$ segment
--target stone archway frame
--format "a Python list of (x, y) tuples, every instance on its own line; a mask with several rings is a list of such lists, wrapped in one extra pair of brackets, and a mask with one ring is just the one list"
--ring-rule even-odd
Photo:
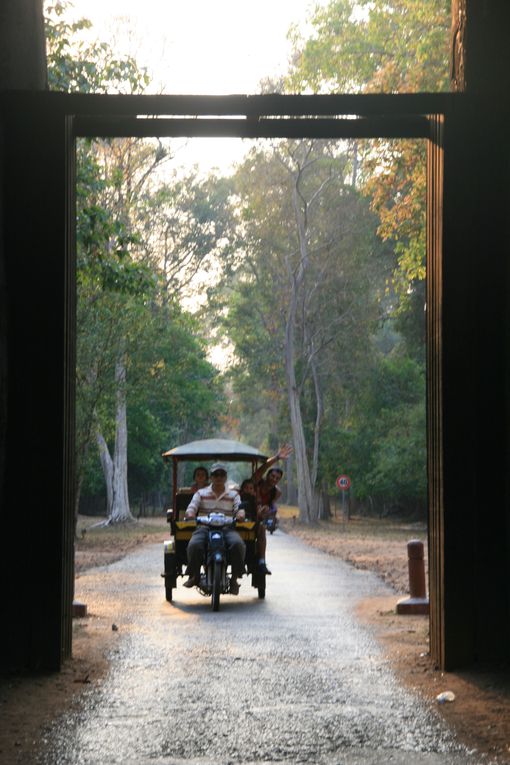
[[(39, 330), (46, 343), (44, 358), (50, 361), (41, 371), (43, 387), (47, 392), (44, 409), (38, 410), (36, 420), (25, 419), (19, 435), (19, 445), (33, 442), (34, 433), (53, 427), (55, 433), (50, 446), (51, 458), (41, 465), (39, 478), (43, 502), (52, 507), (51, 528), (46, 540), (54, 562), (49, 575), (44, 629), (35, 627), (33, 650), (38, 652), (36, 664), (56, 669), (71, 652), (72, 621), (71, 610), (74, 575), (73, 532), (75, 316), (75, 142), (78, 137), (182, 137), (299, 138), (410, 138), (427, 140), (428, 152), (427, 280), (428, 386), (427, 399), (431, 629), (431, 652), (437, 664), (445, 669), (455, 653), (455, 636), (450, 641), (445, 617), (443, 377), (444, 249), (443, 244), (444, 128), (456, 94), (342, 95), (137, 96), (42, 93), (10, 93), (1, 99), (12, 115), (10, 130), (23, 130), (27, 140), (45, 148), (42, 154), (39, 147), (33, 181), (44, 204), (33, 227), (40, 226), (32, 242), (43, 239), (45, 252), (51, 252), (50, 275), (34, 256), (31, 294), (36, 295), (45, 287), (50, 293), (51, 319), (43, 304)], [(13, 310), (20, 322), (32, 327), (32, 319), (17, 309)], [(19, 377), (24, 380), (25, 395), (30, 395), (30, 383), (25, 379), (27, 370), (20, 367)], [(36, 401), (42, 384), (40, 378), (32, 384)], [(34, 568), (42, 564), (34, 547)], [(14, 402), (21, 412), (23, 401)]]

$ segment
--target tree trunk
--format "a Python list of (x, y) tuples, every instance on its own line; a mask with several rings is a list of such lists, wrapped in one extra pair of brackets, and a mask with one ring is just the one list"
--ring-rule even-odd
[(105, 480), (107, 500), (107, 517), (110, 518), (111, 514), (113, 499), (113, 462), (111, 458), (107, 444), (101, 432), (98, 430), (96, 433), (96, 441), (98, 446), (101, 465), (102, 467)]
[(321, 484), (319, 507), (319, 520), (329, 520), (331, 516), (331, 506), (327, 482), (323, 480)]
[(291, 287), (285, 334), (285, 366), (290, 416), (296, 465), (300, 519), (303, 523), (310, 523), (317, 520), (317, 504), (314, 497), (307, 452), (301, 408), (300, 393), (296, 379), (295, 342), (295, 330), (299, 295), (304, 282), (305, 276), (309, 261), (306, 237), (306, 214), (300, 209), (298, 189), (299, 179), (299, 174), (295, 180), (293, 192), (293, 204), (298, 234), (300, 253), (300, 260), (296, 273), (292, 272), (290, 262), (288, 266), (290, 283)]
[(115, 377), (117, 389), (116, 394), (116, 418), (115, 445), (113, 463), (112, 503), (109, 518), (110, 523), (116, 523), (134, 520), (129, 507), (127, 472), (127, 417), (126, 382), (126, 365), (125, 358), (122, 354), (118, 359), (116, 364)]
[(109, 524), (134, 520), (129, 505), (127, 475), (127, 417), (126, 394), (126, 367), (124, 358), (120, 355), (116, 364), (115, 377), (116, 387), (116, 421), (114, 454), (112, 459), (107, 443), (100, 431), (96, 430), (96, 440), (105, 481), (107, 498), (107, 515)]
[[(74, 524), (74, 535), (76, 539), (76, 537), (80, 504), (82, 487), (84, 478), (84, 470), (82, 469), (76, 472), (75, 488), (74, 499), (75, 503)], [(88, 444), (84, 449), (84, 454), (82, 464), (85, 460), (85, 456), (88, 451)]]
[(353, 153), (352, 176), (352, 184), (353, 188), (357, 188), (357, 182), (359, 166), (358, 147), (358, 141), (353, 139), (352, 144)]
[(295, 386), (295, 381), (288, 380), (288, 391), (291, 426), (293, 437), (293, 443), (296, 459), (298, 494), (298, 499), (300, 514), (300, 520), (305, 523), (313, 522), (316, 518), (310, 474), (299, 398), (299, 394)]
[(287, 460), (286, 469), (286, 490), (287, 488), (286, 500), (287, 504), (292, 505), (298, 505), (297, 493), (295, 484), (294, 479), (294, 455), (290, 454)]
[(298, 285), (294, 278), (287, 319), (285, 342), (285, 366), (291, 426), (296, 464), (300, 520), (305, 523), (313, 522), (316, 518), (310, 474), (300, 402), (300, 397), (295, 374), (295, 356), (294, 343)]
[(320, 434), (324, 409), (322, 392), (314, 354), (313, 341), (310, 346), (312, 379), (313, 379), (316, 404), (316, 416), (314, 428), (313, 456), (312, 460), (311, 483), (313, 488), (316, 488), (319, 469), (319, 458)]

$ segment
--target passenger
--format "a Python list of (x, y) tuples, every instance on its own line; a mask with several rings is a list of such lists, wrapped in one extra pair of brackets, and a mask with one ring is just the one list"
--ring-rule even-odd
[(257, 496), (254, 481), (250, 478), (245, 478), (242, 483), (239, 490), (241, 501), (247, 504), (248, 506), (246, 514), (249, 520), (256, 521), (257, 519)]
[(207, 468), (203, 466), (199, 466), (194, 469), (193, 475), (193, 483), (191, 489), (195, 492), (202, 488), (204, 488), (209, 485), (209, 476)]
[(283, 471), (279, 468), (271, 468), (263, 478), (264, 471), (280, 459), (286, 459), (292, 452), (292, 446), (285, 444), (278, 450), (277, 454), (270, 458), (259, 468), (255, 471), (252, 477), (257, 496), (257, 520), (259, 521), (257, 537), (258, 571), (269, 576), (272, 572), (267, 567), (265, 558), (267, 545), (266, 528), (263, 521), (276, 515), (276, 501), (281, 494), (280, 490), (277, 485), (283, 476)]
[(266, 516), (266, 520), (272, 517), (276, 519), (277, 511), (277, 506), (275, 502), (277, 492), (279, 497), (281, 495), (281, 491), (278, 487), (278, 483), (280, 482), (283, 476), (283, 471), (279, 468), (272, 468), (266, 477), (267, 480), (274, 484), (276, 490), (274, 499), (270, 501), (268, 514), (267, 512)]
[[(216, 463), (211, 466), (211, 485), (198, 490), (193, 496), (184, 516), (185, 519), (195, 519), (199, 514), (203, 515), (213, 512), (220, 512), (241, 520), (245, 520), (245, 510), (239, 509), (240, 499), (239, 493), (234, 490), (228, 490), (225, 486), (227, 475), (226, 467), (221, 463)], [(183, 585), (190, 588), (199, 584), (200, 578), (200, 567), (204, 560), (208, 538), (208, 527), (198, 526), (188, 543), (187, 554), (189, 579)], [(230, 594), (237, 595), (239, 591), (239, 584), (236, 579), (244, 574), (245, 545), (238, 533), (234, 529), (228, 528), (224, 531), (227, 550), (232, 570), (232, 575), (230, 583)]]
[(243, 492), (249, 496), (256, 496), (255, 486), (252, 478), (248, 478), (243, 480), (240, 487), (239, 492), (242, 496)]

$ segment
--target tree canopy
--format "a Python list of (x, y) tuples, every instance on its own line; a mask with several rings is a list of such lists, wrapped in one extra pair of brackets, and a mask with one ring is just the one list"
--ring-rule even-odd
[[(130, 517), (130, 496), (142, 504), (149, 493), (162, 492), (163, 473), (160, 452), (177, 442), (217, 433), (246, 440), (272, 452), (285, 438), (293, 441), (295, 465), (288, 477), (297, 484), (302, 521), (312, 522), (324, 511), (338, 473), (349, 473), (357, 501), (382, 513), (396, 507), (422, 513), (426, 494), (424, 376), (425, 192), (425, 146), (418, 141), (363, 141), (276, 140), (255, 143), (231, 176), (200, 176), (195, 168), (177, 169), (171, 141), (125, 139), (80, 141), (78, 148), (77, 207), (78, 268), (77, 453), (80, 480), (77, 489), (93, 494), (104, 482), (111, 518)], [(449, 3), (444, 0), (334, 0), (312, 12), (305, 35), (291, 29), (293, 51), (288, 71), (280, 84), (285, 92), (402, 92), (446, 90), (448, 82)], [(53, 90), (140, 93), (147, 85), (147, 74), (131, 56), (116, 56), (110, 47), (82, 36), (90, 21), (67, 21), (67, 3), (53, 2), (47, 9), (49, 80)], [(232, 360), (220, 373), (207, 358), (220, 337)], [(197, 298), (193, 316), (184, 307), (192, 297)]]
[[(81, 492), (95, 493), (103, 483), (107, 500), (106, 508), (111, 521), (131, 518), (130, 495), (138, 505), (146, 494), (163, 491), (164, 470), (161, 455), (173, 442), (208, 435), (218, 424), (224, 398), (216, 370), (207, 359), (207, 344), (196, 319), (181, 309), (180, 295), (220, 245), (226, 224), (224, 216), (225, 199), (219, 183), (215, 185), (190, 173), (186, 178), (161, 174), (161, 167), (172, 160), (172, 148), (157, 141), (130, 139), (80, 141), (77, 148), (77, 428), (76, 451), (78, 474), (76, 501), (78, 509)], [(89, 20), (67, 21), (68, 3), (54, 3), (46, 8), (49, 84), (53, 90), (92, 92), (142, 92), (148, 83), (147, 75), (130, 56), (118, 58), (104, 42), (83, 40), (79, 33), (91, 27)]]

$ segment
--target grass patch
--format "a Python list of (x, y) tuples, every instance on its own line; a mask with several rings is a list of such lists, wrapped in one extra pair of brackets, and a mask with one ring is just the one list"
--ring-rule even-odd
[(295, 517), (297, 522), (299, 516), (299, 509), (297, 506), (278, 504), (278, 515), (281, 520), (291, 520)]
[(122, 540), (135, 540), (140, 538), (144, 539), (152, 537), (156, 538), (161, 536), (161, 532), (169, 527), (164, 516), (149, 518), (143, 518), (130, 522), (104, 526), (97, 525), (106, 518), (83, 516), (79, 516), (77, 527), (78, 549), (88, 549), (94, 547), (104, 547), (110, 544), (116, 544)]
[(97, 526), (103, 519), (99, 517), (79, 516), (77, 527), (77, 539), (75, 545), (75, 569), (77, 574), (96, 566), (107, 565), (118, 560), (141, 544), (161, 542), (169, 535), (169, 528), (164, 515), (108, 526)]

